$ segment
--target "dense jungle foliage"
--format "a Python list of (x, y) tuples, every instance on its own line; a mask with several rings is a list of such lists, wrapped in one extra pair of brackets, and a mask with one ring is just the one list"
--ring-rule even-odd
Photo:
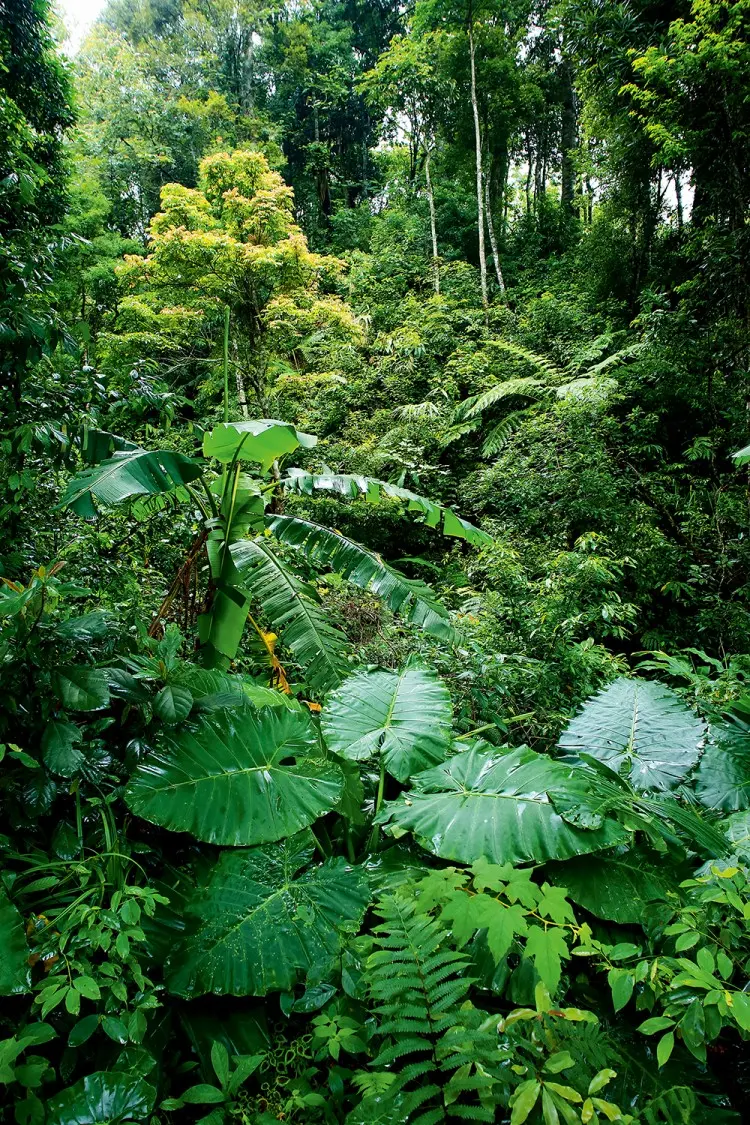
[(750, 110), (750, 0), (109, 0), (78, 50), (66, 56), (61, 18), (44, 0), (0, 0), (0, 1097), (0, 1121), (25, 1125), (272, 1125), (430, 1125), (457, 1120), (515, 1125), (742, 1125), (750, 1095)]

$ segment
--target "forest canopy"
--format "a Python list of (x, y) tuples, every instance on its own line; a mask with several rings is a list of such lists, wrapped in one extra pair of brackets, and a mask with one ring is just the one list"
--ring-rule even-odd
[(750, 0), (108, 0), (75, 51), (50, 0), (0, 0), (0, 1122), (21, 1125), (437, 1125), (458, 1120), (513, 1125), (742, 1125), (750, 1078)]

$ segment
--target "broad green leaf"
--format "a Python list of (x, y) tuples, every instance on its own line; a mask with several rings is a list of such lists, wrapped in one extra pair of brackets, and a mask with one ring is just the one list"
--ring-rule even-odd
[(716, 723), (710, 725), (708, 742), (697, 773), (696, 782), (696, 795), (704, 806), (728, 812), (742, 811), (750, 808), (750, 732), (727, 723)]
[(22, 916), (10, 900), (4, 889), (0, 885), (0, 995), (7, 996), (28, 991), (31, 983), (31, 973), (28, 960), (30, 953), (26, 938)]
[(323, 733), (330, 749), (344, 757), (357, 761), (380, 754), (389, 773), (402, 783), (414, 774), (443, 761), (450, 746), (450, 727), (452, 712), (449, 693), (436, 674), (424, 668), (408, 667), (398, 672), (382, 671), (360, 672), (348, 677), (337, 691), (329, 697), (321, 717)]
[(610, 986), (614, 1011), (618, 1012), (626, 1006), (632, 997), (635, 985), (634, 975), (627, 970), (614, 968), (608, 972), (608, 982)]
[(570, 755), (588, 754), (600, 760), (613, 770), (627, 777), (636, 788), (642, 790), (669, 790), (686, 778), (697, 762), (705, 735), (705, 726), (670, 689), (654, 682), (621, 677), (585, 703), (581, 713), (573, 719), (559, 740), (559, 747)]
[(744, 810), (727, 817), (720, 825), (725, 832), (727, 839), (731, 845), (728, 849), (729, 853), (733, 851), (744, 858), (750, 858), (750, 811)]
[(48, 1103), (47, 1125), (115, 1125), (127, 1121), (140, 1121), (146, 1118), (153, 1108), (156, 1095), (155, 1088), (141, 1078), (112, 1070), (92, 1074), (50, 1099)]
[(583, 859), (572, 859), (562, 864), (550, 865), (546, 872), (558, 884), (567, 889), (568, 897), (598, 918), (623, 924), (636, 924), (642, 922), (644, 906), (648, 902), (665, 901), (670, 891), (675, 891), (680, 880), (679, 872), (673, 877), (668, 865), (656, 862), (643, 851), (634, 849), (623, 854), (605, 857), (594, 856)]
[(552, 996), (556, 991), (560, 981), (562, 960), (570, 957), (564, 930), (558, 927), (549, 927), (545, 929), (539, 926), (532, 926), (529, 930), (525, 947), (525, 957), (532, 959), (537, 972)]
[(532, 1079), (523, 1082), (516, 1090), (512, 1098), (511, 1125), (520, 1125), (528, 1119), (537, 1102), (541, 1088), (541, 1083)]
[(673, 1032), (667, 1032), (659, 1041), (657, 1045), (657, 1061), (660, 1068), (666, 1064), (671, 1056), (674, 1047), (675, 1039)]
[(702, 1062), (706, 1062), (705, 1027), (705, 1017), (703, 1005), (700, 999), (696, 998), (691, 1001), (679, 1025), (683, 1041), (694, 1056)]
[(276, 845), (224, 852), (205, 883), (199, 887), (186, 912), (193, 925), (184, 941), (167, 960), (166, 971), (169, 991), (186, 998), (207, 993), (263, 996), (272, 991), (289, 990), (312, 969), (325, 969), (340, 950), (343, 934), (356, 932), (369, 899), (369, 885), (362, 871), (337, 858), (312, 867), (313, 839), (308, 829)]
[(58, 507), (70, 507), (80, 516), (91, 519), (96, 513), (95, 500), (105, 507), (110, 507), (139, 496), (150, 496), (170, 492), (199, 478), (203, 471), (198, 463), (181, 454), (169, 451), (152, 451), (136, 448), (132, 450), (118, 452), (100, 464), (84, 470), (70, 481)]
[(84, 755), (76, 746), (82, 739), (81, 730), (73, 723), (60, 720), (50, 720), (45, 727), (41, 740), (44, 762), (50, 771), (64, 777), (71, 777), (85, 761)]
[(421, 580), (408, 578), (386, 562), (378, 555), (338, 532), (309, 521), (291, 516), (274, 516), (269, 521), (269, 526), (279, 540), (301, 550), (311, 561), (342, 575), (348, 581), (379, 596), (389, 609), (400, 614), (430, 634), (448, 639), (453, 635), (448, 612), (428, 585)]
[(741, 466), (750, 463), (750, 445), (749, 445), (732, 454), (732, 456), (736, 466)]
[(153, 701), (153, 712), (166, 723), (174, 725), (187, 718), (193, 708), (193, 695), (186, 686), (175, 683), (168, 683), (160, 690)]
[(615, 820), (600, 820), (601, 826), (590, 830), (573, 827), (557, 813), (548, 793), (561, 793), (580, 802), (588, 800), (584, 771), (535, 753), (523, 747), (507, 753), (498, 752), (480, 742), (445, 763), (412, 779), (413, 789), (385, 806), (379, 821), (400, 830), (411, 831), (425, 849), (442, 858), (471, 863), (482, 858), (492, 863), (524, 864), (564, 858), (602, 849), (627, 837)]
[(195, 724), (173, 732), (165, 732), (158, 746), (138, 767), (126, 789), (125, 800), (134, 813), (173, 831), (185, 831), (208, 843), (241, 846), (276, 841), (307, 826), (337, 805), (343, 791), (343, 778), (337, 766), (323, 757), (311, 719), (304, 712), (270, 708), (256, 713), (247, 708), (202, 715)]
[(85, 666), (70, 666), (56, 669), (52, 675), (53, 688), (64, 706), (75, 711), (91, 711), (101, 709), (107, 706), (110, 700), (110, 693), (107, 675), (104, 670)]
[(205, 458), (215, 458), (225, 464), (231, 462), (234, 458), (259, 464), (264, 472), (270, 468), (274, 461), (301, 446), (308, 449), (317, 445), (317, 438), (296, 430), (293, 425), (281, 421), (264, 419), (220, 424), (204, 436), (203, 451)]

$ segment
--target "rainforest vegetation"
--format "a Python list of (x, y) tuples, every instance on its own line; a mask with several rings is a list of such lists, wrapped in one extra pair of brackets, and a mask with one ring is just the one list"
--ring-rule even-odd
[(750, 0), (109, 0), (75, 48), (49, 0), (0, 0), (0, 1122), (22, 1125), (437, 1125), (457, 1121), (552, 1125), (743, 1125), (750, 1086)]

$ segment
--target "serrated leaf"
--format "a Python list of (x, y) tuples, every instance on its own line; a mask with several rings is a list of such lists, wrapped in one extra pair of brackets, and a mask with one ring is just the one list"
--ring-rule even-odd
[(563, 931), (556, 927), (544, 929), (538, 926), (531, 926), (526, 940), (525, 957), (532, 959), (537, 972), (551, 994), (555, 994), (561, 978), (561, 961), (569, 957), (568, 945)]

